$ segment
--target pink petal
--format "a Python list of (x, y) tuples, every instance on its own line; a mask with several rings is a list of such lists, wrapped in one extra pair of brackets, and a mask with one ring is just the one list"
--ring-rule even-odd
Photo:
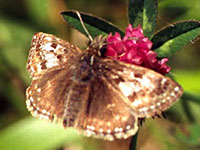
[(119, 33), (115, 33), (115, 35), (109, 34), (107, 39), (108, 47), (107, 45), (107, 50), (105, 56), (108, 56), (114, 58), (112, 59), (117, 59), (124, 62), (133, 64), (138, 65), (152, 69), (160, 73), (165, 74), (169, 72), (170, 68), (166, 63), (168, 60), (168, 58), (164, 58), (161, 60), (156, 59), (157, 53), (151, 50), (152, 44), (152, 43), (148, 38), (143, 35), (143, 31), (140, 25), (138, 28), (133, 28), (131, 24), (129, 24), (129, 25), (126, 29), (126, 34), (122, 40)]

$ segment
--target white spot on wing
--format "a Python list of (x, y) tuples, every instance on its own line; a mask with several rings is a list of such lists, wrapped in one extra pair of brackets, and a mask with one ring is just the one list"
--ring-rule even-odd
[(141, 112), (145, 112), (149, 109), (146, 107), (144, 107), (138, 110)]
[(142, 104), (142, 101), (137, 99), (135, 100), (134, 101), (131, 105), (135, 107), (137, 107)]
[(34, 34), (33, 39), (36, 39), (38, 37), (35, 35)]
[(159, 102), (158, 101), (156, 105), (159, 106), (162, 104)]
[(34, 101), (33, 97), (30, 97), (30, 101), (33, 102)]
[(99, 132), (101, 132), (102, 134), (103, 130), (102, 127), (101, 129), (100, 127)]
[(116, 132), (120, 131), (119, 130), (119, 128), (117, 127), (113, 130)]
[(91, 131), (92, 130), (95, 130), (95, 127), (94, 126), (90, 126)]
[(107, 129), (107, 133), (111, 133), (111, 129)]
[(134, 87), (135, 87), (134, 83), (130, 82), (121, 82), (120, 81), (119, 86), (123, 94), (128, 97), (128, 96), (132, 95), (135, 90)]
[(119, 132), (123, 132), (123, 128), (119, 128)]
[(155, 109), (155, 107), (156, 106), (152, 105), (151, 104), (150, 109)]
[(51, 41), (53, 39), (50, 37), (45, 37), (44, 39), (48, 41)]
[(175, 89), (175, 91), (179, 91), (179, 87), (177, 87), (179, 86), (175, 87), (174, 91)]
[(27, 107), (31, 106), (30, 105), (30, 100), (27, 100), (26, 103)]
[(173, 91), (171, 94), (172, 97), (175, 97), (175, 93)]
[(55, 62), (47, 62), (46, 65), (47, 68), (52, 68), (50, 67), (56, 66), (59, 64)]
[(132, 127), (129, 125), (127, 125), (126, 128), (128, 130)]
[(54, 49), (51, 47), (52, 43), (46, 43), (43, 47), (42, 45), (42, 49), (46, 51), (49, 51)]
[(144, 75), (142, 79), (138, 79), (142, 85), (148, 87), (150, 84), (150, 80), (146, 77)]
[(39, 88), (38, 87), (37, 92), (41, 92), (41, 88)]
[(42, 111), (43, 115), (44, 114), (47, 112), (44, 108)]
[(55, 59), (56, 58), (54, 54), (52, 53), (46, 53), (48, 54), (44, 55), (46, 60), (51, 59)]

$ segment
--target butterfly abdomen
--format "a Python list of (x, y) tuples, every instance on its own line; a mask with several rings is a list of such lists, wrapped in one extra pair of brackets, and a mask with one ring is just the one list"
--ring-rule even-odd
[(88, 88), (87, 84), (82, 83), (78, 83), (73, 82), (71, 85), (70, 89), (66, 97), (64, 107), (65, 107), (64, 112), (63, 119), (64, 117), (63, 123), (64, 127), (69, 127), (74, 126), (75, 121), (79, 114), (79, 113), (82, 109), (82, 107), (84, 99), (87, 99), (88, 95)]

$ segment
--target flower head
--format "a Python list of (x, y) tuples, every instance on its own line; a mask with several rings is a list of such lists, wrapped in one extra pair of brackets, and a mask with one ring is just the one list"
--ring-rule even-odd
[(157, 53), (151, 50), (152, 44), (152, 43), (148, 38), (143, 35), (143, 31), (140, 25), (138, 28), (133, 28), (131, 24), (130, 23), (126, 30), (126, 35), (121, 40), (120, 34), (116, 32), (115, 35), (109, 34), (107, 41), (108, 44), (107, 49), (105, 56), (111, 57), (111, 58), (126, 62), (127, 63), (133, 64), (149, 68), (158, 72), (164, 74), (168, 73), (170, 71), (170, 67), (165, 63), (168, 61), (168, 58), (164, 58), (160, 60), (156, 59)]

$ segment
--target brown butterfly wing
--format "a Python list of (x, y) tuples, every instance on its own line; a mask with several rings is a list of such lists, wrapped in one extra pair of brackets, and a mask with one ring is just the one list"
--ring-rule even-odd
[(167, 109), (175, 102), (180, 98), (183, 93), (182, 87), (177, 83), (171, 79), (160, 74), (152, 70), (142, 67), (125, 63), (120, 61), (115, 60), (105, 59), (104, 62), (107, 67), (107, 75), (108, 73), (107, 79), (110, 84), (118, 91), (120, 91), (124, 98), (123, 99), (134, 111), (139, 117), (150, 117), (163, 111)]
[[(41, 77), (33, 80), (29, 88), (27, 88), (26, 93), (27, 98), (26, 103), (28, 109), (32, 114), (33, 116), (38, 117), (42, 119), (47, 119), (52, 121), (55, 117), (60, 119), (63, 117), (64, 111), (64, 105), (67, 92), (70, 90), (71, 81), (69, 77), (70, 73), (65, 71), (61, 68), (47, 73), (45, 74)], [(66, 81), (65, 78), (69, 78)]]
[(66, 97), (67, 92), (70, 90), (72, 81), (71, 80), (73, 69), (70, 72), (70, 66), (68, 62), (72, 62), (69, 60), (77, 56), (81, 51), (76, 47), (63, 40), (56, 37), (52, 35), (39, 32), (35, 34), (33, 38), (30, 52), (27, 65), (27, 69), (31, 75), (32, 79), (33, 79), (31, 85), (27, 88), (26, 93), (26, 102), (28, 110), (35, 116), (44, 119), (52, 120), (56, 117), (61, 119), (63, 117), (64, 109), (64, 105)]
[(34, 35), (32, 40), (31, 47), (29, 54), (27, 65), (27, 69), (30, 74), (32, 78), (36, 78), (42, 74), (44, 74), (46, 70), (47, 70), (58, 67), (64, 63), (67, 63), (69, 59), (74, 57), (79, 53), (81, 52), (79, 48), (74, 45), (71, 44), (66, 41), (59, 38), (53, 35), (40, 32), (39, 32)]
[(91, 136), (99, 138), (107, 139), (108, 140), (112, 140), (115, 138), (126, 138), (136, 133), (138, 128), (138, 123), (137, 122), (138, 120), (136, 115), (118, 95), (119, 93), (114, 90), (113, 92), (113, 88), (107, 82), (106, 78), (102, 76), (98, 78), (96, 78), (90, 82), (89, 89), (89, 94), (87, 99), (85, 99), (82, 105), (80, 114), (79, 115), (76, 120), (75, 127), (81, 131), (87, 136)]

